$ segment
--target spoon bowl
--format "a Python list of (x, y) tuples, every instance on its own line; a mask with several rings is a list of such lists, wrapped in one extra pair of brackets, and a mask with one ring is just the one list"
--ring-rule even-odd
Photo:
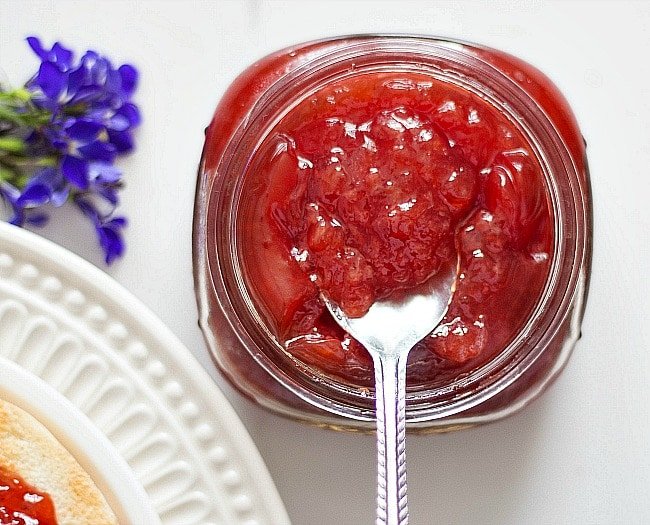
[(408, 351), (418, 342), (435, 329), (445, 314), (455, 290), (458, 270), (457, 264), (447, 266), (424, 283), (410, 290), (397, 292), (387, 299), (375, 302), (364, 316), (355, 318), (348, 317), (339, 306), (324, 295), (321, 296), (331, 314), (340, 326), (366, 348), (370, 352), (379, 349), (385, 354), (399, 354), (406, 346)]
[(409, 351), (421, 340), (434, 330), (444, 317), (456, 287), (458, 271), (458, 262), (442, 269), (434, 276), (416, 288), (393, 295), (387, 299), (375, 302), (364, 316), (356, 318), (348, 317), (338, 305), (321, 293), (323, 301), (338, 324), (367, 349), (373, 360), (375, 372), (378, 474), (377, 509), (377, 525), (406, 525), (408, 521), (405, 442), (406, 420), (405, 414), (406, 376), (406, 364)]

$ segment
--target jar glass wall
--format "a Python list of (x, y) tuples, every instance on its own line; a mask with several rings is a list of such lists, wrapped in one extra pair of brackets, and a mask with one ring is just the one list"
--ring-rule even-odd
[(441, 384), (410, 384), (407, 395), (407, 420), (412, 428), (443, 430), (490, 421), (514, 412), (539, 394), (562, 369), (577, 339), (587, 290), (591, 250), (591, 208), (584, 145), (569, 106), (549, 80), (532, 67), (506, 54), (468, 44), (432, 38), (397, 36), (360, 36), (309, 43), (276, 53), (251, 66), (231, 86), (219, 106), (207, 132), (197, 189), (194, 231), (194, 268), (200, 323), (216, 364), (238, 390), (262, 405), (289, 417), (336, 428), (371, 428), (374, 421), (374, 396), (371, 388), (325, 374), (288, 353), (274, 331), (246, 264), (252, 249), (241, 230), (251, 221), (250, 204), (256, 197), (249, 180), (260, 158), (268, 158), (269, 137), (284, 117), (318, 89), (347, 78), (391, 72), (425, 75), (476, 95), (509, 120), (525, 138), (541, 167), (553, 226), (553, 249), (547, 277), (535, 305), (510, 341), (488, 361)]

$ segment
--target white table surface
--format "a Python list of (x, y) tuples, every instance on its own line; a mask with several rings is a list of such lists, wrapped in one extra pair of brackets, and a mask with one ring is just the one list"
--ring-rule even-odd
[[(527, 2), (496, 0), (489, 2), (292, 2), (270, 1), (224, 2), (118, 1), (36, 2), (0, 0), (0, 65), (15, 84), (25, 80), (37, 65), (23, 38), (35, 33), (50, 43), (59, 38), (79, 50), (94, 46), (117, 60), (135, 63), (142, 73), (137, 99), (143, 110), (144, 124), (137, 134), (138, 152), (121, 162), (126, 182), (122, 209), (130, 218), (127, 255), (106, 271), (149, 306), (193, 352), (223, 388), (260, 449), (295, 525), (354, 525), (374, 522), (375, 443), (371, 436), (336, 433), (308, 427), (272, 415), (240, 397), (216, 374), (198, 328), (191, 269), (191, 224), (196, 172), (203, 141), (203, 131), (220, 96), (236, 74), (256, 59), (276, 49), (313, 38), (359, 32), (412, 32), (455, 37), (480, 42), (517, 54), (545, 71), (559, 86), (572, 104), (587, 140), (595, 205), (594, 273), (581, 340), (565, 372), (546, 394), (517, 416), (486, 427), (446, 435), (412, 436), (408, 439), (409, 497), (412, 524), (650, 524), (650, 287), (648, 283), (650, 213), (650, 2)], [(42, 233), (102, 267), (89, 227), (74, 209), (59, 213)]]

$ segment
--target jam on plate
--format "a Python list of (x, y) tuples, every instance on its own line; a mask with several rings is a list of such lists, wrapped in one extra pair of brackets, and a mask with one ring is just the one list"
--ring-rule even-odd
[(0, 525), (56, 525), (57, 521), (53, 502), (49, 495), (28, 484), (17, 475), (0, 465)]

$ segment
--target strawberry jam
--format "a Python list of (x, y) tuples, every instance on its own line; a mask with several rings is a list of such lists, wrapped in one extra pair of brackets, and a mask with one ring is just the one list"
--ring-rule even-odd
[(56, 525), (57, 521), (53, 502), (50, 496), (27, 483), (18, 476), (0, 466), (0, 525)]
[(333, 83), (308, 96), (279, 122), (268, 139), (267, 154), (250, 173), (249, 184), (258, 191), (252, 221), (258, 228), (243, 227), (245, 245), (259, 246), (261, 253), (247, 264), (253, 288), (271, 270), (283, 288), (260, 290), (260, 298), (276, 324), (276, 335), (288, 352), (308, 364), (346, 380), (369, 384), (373, 378), (371, 360), (362, 347), (334, 324), (319, 295), (324, 292), (350, 316), (362, 316), (376, 300), (388, 298), (397, 290), (408, 290), (432, 278), (443, 265), (460, 259), (460, 281), (445, 318), (435, 331), (413, 351), (409, 368), (411, 380), (428, 381), (441, 380), (463, 368), (473, 368), (503, 348), (526, 320), (539, 297), (549, 270), (553, 240), (551, 217), (542, 171), (531, 148), (516, 126), (483, 99), (422, 73), (384, 73), (362, 75)]
[(374, 419), (373, 366), (365, 349), (339, 327), (322, 304), (322, 294), (339, 303), (349, 316), (362, 316), (374, 302), (411, 292), (450, 266), (459, 265), (459, 281), (445, 317), (410, 353), (407, 368), (407, 419), (410, 428), (456, 428), (502, 418), (536, 397), (563, 368), (579, 335), (591, 259), (591, 203), (584, 142), (568, 103), (549, 79), (529, 64), (497, 50), (444, 39), (409, 36), (360, 35), (305, 43), (273, 53), (244, 70), (227, 89), (207, 129), (196, 194), (194, 229), (194, 272), (200, 323), (215, 363), (236, 388), (263, 406), (294, 419), (336, 427), (370, 428)]

